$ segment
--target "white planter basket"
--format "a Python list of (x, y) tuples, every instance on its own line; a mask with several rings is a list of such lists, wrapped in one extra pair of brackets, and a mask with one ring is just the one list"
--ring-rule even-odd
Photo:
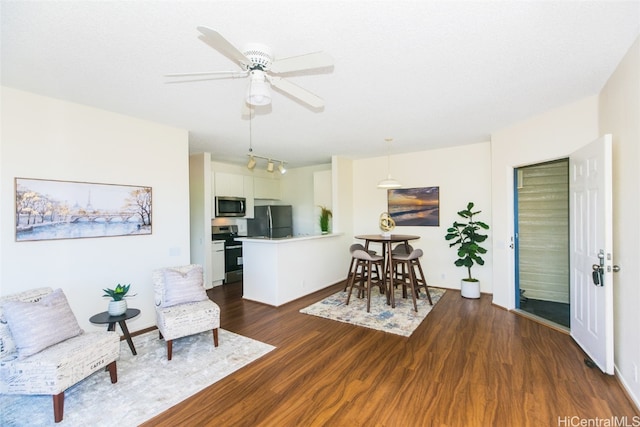
[(116, 301), (110, 301), (108, 307), (108, 311), (109, 315), (114, 316), (119, 316), (123, 314), (127, 311), (127, 301), (123, 299), (124, 300)]
[(480, 298), (480, 282), (478, 281), (473, 282), (461, 280), (461, 296), (467, 298), (476, 299)]

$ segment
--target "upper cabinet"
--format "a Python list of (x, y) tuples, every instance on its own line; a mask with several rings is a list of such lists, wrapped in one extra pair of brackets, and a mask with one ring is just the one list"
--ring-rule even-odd
[(281, 200), (281, 194), (280, 181), (276, 179), (264, 178), (258, 177), (254, 177), (254, 199), (262, 199)]
[(242, 175), (223, 172), (215, 172), (214, 177), (214, 194), (217, 196), (221, 196), (244, 197), (245, 186), (244, 181), (244, 176)]
[(215, 208), (215, 196), (245, 197), (246, 201), (246, 213), (245, 218), (254, 218), (254, 186), (253, 177), (244, 175), (225, 172), (215, 172), (213, 175), (213, 189), (214, 187), (213, 195), (214, 197), (212, 201), (214, 210)]

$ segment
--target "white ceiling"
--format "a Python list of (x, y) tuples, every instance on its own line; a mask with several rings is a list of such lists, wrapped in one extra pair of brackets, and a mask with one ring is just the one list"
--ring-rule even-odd
[(2, 85), (79, 103), (190, 130), (190, 152), (210, 151), (215, 160), (244, 164), (249, 146), (249, 119), (240, 115), (247, 78), (168, 84), (164, 74), (193, 71), (238, 70), (233, 62), (198, 39), (197, 25), (213, 28), (240, 49), (248, 42), (264, 43), (273, 48), (275, 59), (323, 50), (334, 56), (335, 67), (288, 77), (293, 82), (324, 98), (326, 107), (316, 111), (274, 90), (272, 105), (260, 108), (251, 123), (254, 153), (288, 161), (290, 167), (329, 162), (332, 155), (360, 158), (387, 154), (386, 137), (393, 137), (392, 154), (487, 141), (494, 131), (528, 117), (599, 92), (640, 31), (640, 1), (241, 1), (1, 1), (1, 59)]

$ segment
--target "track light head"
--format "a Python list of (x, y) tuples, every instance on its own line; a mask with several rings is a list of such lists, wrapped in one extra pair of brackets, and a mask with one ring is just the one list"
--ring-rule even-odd
[(270, 158), (267, 164), (267, 171), (269, 172), (273, 172), (274, 170), (274, 164), (272, 160)]
[(250, 158), (247, 165), (247, 168), (251, 170), (256, 166), (256, 161), (254, 157), (255, 156), (250, 156)]
[(279, 164), (278, 169), (281, 174), (285, 174), (287, 171), (285, 167), (284, 166), (284, 162), (280, 162), (280, 166)]

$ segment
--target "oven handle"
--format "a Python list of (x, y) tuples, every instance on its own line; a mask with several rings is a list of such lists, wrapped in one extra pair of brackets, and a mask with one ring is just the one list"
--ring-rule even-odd
[(232, 246), (226, 246), (225, 249), (241, 249), (242, 247), (242, 245), (236, 245)]

